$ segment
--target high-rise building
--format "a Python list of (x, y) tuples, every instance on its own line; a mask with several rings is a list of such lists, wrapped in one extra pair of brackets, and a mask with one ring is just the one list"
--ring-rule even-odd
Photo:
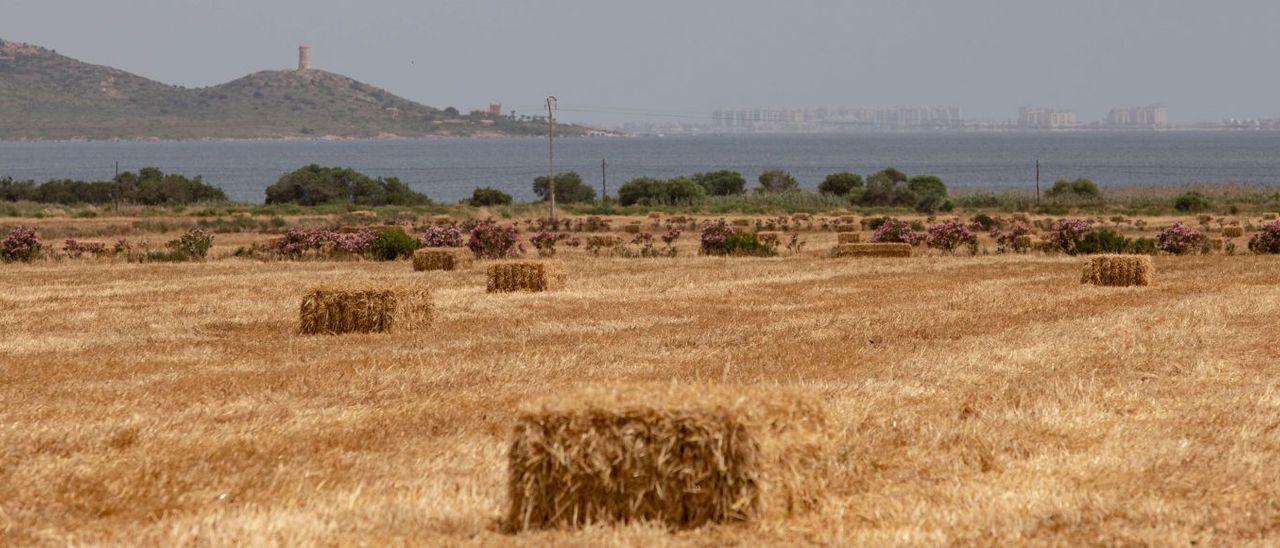
[(1025, 106), (1019, 109), (1018, 127), (1038, 129), (1056, 129), (1073, 128), (1078, 125), (1078, 120), (1075, 112), (1067, 109), (1055, 109)]
[(1165, 128), (1169, 126), (1168, 115), (1168, 107), (1160, 103), (1151, 105), (1111, 109), (1107, 121), (1109, 125), (1119, 127)]

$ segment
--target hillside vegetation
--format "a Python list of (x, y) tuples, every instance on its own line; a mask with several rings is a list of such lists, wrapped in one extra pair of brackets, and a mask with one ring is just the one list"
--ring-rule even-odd
[[(42, 47), (0, 40), (0, 139), (75, 139), (148, 138), (171, 139), (225, 138), (317, 138), (330, 136), (347, 138), (498, 135), (537, 135), (546, 132), (545, 124), (534, 120), (466, 113), (422, 105), (345, 76), (320, 70), (257, 72), (225, 84), (193, 90), (157, 82), (118, 69), (85, 63)], [(584, 127), (566, 126), (557, 131), (567, 135), (582, 134)]]

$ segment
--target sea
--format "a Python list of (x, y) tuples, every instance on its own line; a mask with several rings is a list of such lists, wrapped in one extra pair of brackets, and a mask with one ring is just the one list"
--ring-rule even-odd
[[(732, 135), (559, 138), (555, 143), (556, 171), (575, 171), (598, 190), (604, 183), (612, 195), (618, 186), (635, 177), (666, 178), (720, 169), (739, 170), (752, 184), (762, 170), (783, 169), (793, 174), (804, 188), (815, 188), (827, 174), (844, 170), (866, 175), (890, 166), (910, 174), (931, 174), (941, 177), (953, 191), (1034, 190), (1037, 160), (1043, 185), (1058, 179), (1090, 178), (1104, 188), (1221, 183), (1280, 185), (1280, 132), (1172, 131), (1166, 132), (886, 133), (803, 135)], [(199, 177), (222, 188), (234, 201), (263, 202), (266, 188), (285, 173), (308, 164), (349, 167), (376, 177), (396, 177), (439, 202), (465, 200), (478, 185), (501, 189), (520, 199), (532, 199), (532, 179), (547, 173), (549, 148), (546, 138), (449, 139), (338, 141), (43, 142), (0, 142), (0, 178), (43, 181), (52, 179), (109, 180), (117, 170), (131, 172), (147, 166)]]

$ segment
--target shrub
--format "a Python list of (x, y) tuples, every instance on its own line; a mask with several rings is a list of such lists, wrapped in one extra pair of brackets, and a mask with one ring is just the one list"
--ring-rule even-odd
[(18, 226), (10, 231), (4, 240), (0, 244), (0, 256), (6, 261), (31, 261), (38, 257), (44, 245), (38, 236), (34, 227)]
[(87, 254), (95, 256), (99, 256), (107, 253), (108, 251), (105, 244), (100, 242), (82, 242), (72, 239), (68, 239), (64, 241), (63, 251), (73, 258), (79, 258)]
[(568, 238), (568, 234), (559, 234), (545, 231), (541, 231), (530, 237), (530, 242), (535, 248), (539, 256), (544, 257), (554, 256), (556, 251), (555, 246), (558, 242)]
[(169, 241), (166, 245), (176, 257), (183, 257), (187, 260), (198, 260), (206, 258), (208, 253), (212, 246), (214, 236), (198, 228), (193, 228), (177, 239)]
[(1202, 193), (1197, 191), (1188, 191), (1176, 197), (1174, 204), (1175, 209), (1182, 212), (1198, 212), (1210, 209), (1211, 203), (1207, 197)]
[(1256, 254), (1280, 254), (1280, 221), (1277, 221), (1263, 225), (1260, 232), (1252, 237), (1248, 243), (1248, 247), (1250, 251)]
[[(576, 172), (571, 171), (563, 173), (556, 173), (555, 178), (555, 195), (557, 203), (563, 204), (595, 201), (596, 197), (594, 189), (583, 182), (581, 178)], [(533, 192), (543, 201), (548, 201), (550, 196), (549, 183), (547, 176), (536, 177), (533, 186)]]
[(316, 205), (334, 202), (346, 202), (364, 205), (416, 205), (429, 204), (430, 200), (425, 195), (415, 192), (397, 178), (373, 179), (350, 168), (331, 168), (312, 164), (283, 176), (266, 190), (266, 204), (292, 203), (302, 205)]
[(307, 229), (295, 227), (286, 231), (283, 237), (275, 241), (272, 250), (284, 256), (296, 258), (310, 251), (322, 254), (337, 252), (353, 255), (363, 255), (367, 253), (377, 235), (373, 230), (365, 229), (349, 233), (342, 233), (330, 230), (320, 229)]
[(818, 187), (819, 192), (841, 196), (845, 196), (856, 191), (861, 191), (864, 184), (862, 177), (860, 175), (848, 172), (841, 172), (828, 175)]
[(421, 246), (420, 242), (401, 229), (395, 228), (380, 231), (369, 245), (368, 252), (372, 259), (388, 261), (404, 258), (411, 258), (416, 250)]
[(979, 214), (973, 217), (972, 222), (977, 226), (977, 230), (986, 231), (990, 231), (998, 226), (1000, 224), (994, 219), (986, 214)]
[(701, 242), (701, 252), (706, 255), (737, 256), (776, 256), (776, 241), (772, 245), (762, 241), (755, 233), (738, 234), (723, 220), (705, 222), (702, 227)]
[(944, 221), (930, 226), (927, 232), (927, 238), (926, 242), (928, 246), (950, 253), (960, 246), (965, 245), (975, 250), (977, 246), (977, 238), (973, 231), (962, 223), (954, 221)]
[(905, 221), (894, 219), (886, 219), (875, 231), (872, 236), (871, 242), (876, 243), (905, 243), (913, 245), (919, 244), (925, 239), (925, 235), (915, 231), (910, 224)]
[(1048, 190), (1046, 194), (1049, 198), (1062, 199), (1062, 198), (1082, 200), (1092, 200), (1096, 199), (1101, 195), (1096, 184), (1090, 180), (1081, 178), (1073, 181), (1059, 180)]
[(904, 185), (908, 179), (905, 174), (893, 168), (888, 168), (868, 177), (863, 192), (858, 196), (857, 201), (860, 205), (890, 207), (915, 205), (918, 200), (917, 196)]
[(500, 225), (490, 220), (481, 222), (471, 229), (470, 238), (466, 246), (480, 259), (498, 259), (523, 256), (524, 252), (523, 246), (519, 242), (519, 231), (515, 225)]
[(1177, 255), (1185, 254), (1203, 245), (1205, 237), (1199, 230), (1186, 226), (1182, 222), (1177, 223), (1158, 232), (1156, 236), (1157, 247), (1162, 251)]
[(777, 169), (773, 169), (762, 172), (758, 179), (760, 186), (755, 190), (759, 193), (779, 193), (798, 189), (799, 186), (797, 180), (789, 173), (783, 170)]
[(945, 184), (939, 177), (929, 175), (912, 176), (907, 183), (907, 189), (914, 197), (915, 201), (914, 206), (917, 211), (928, 213), (940, 210), (948, 211), (954, 206), (947, 200), (947, 188)]
[(424, 234), (419, 239), (423, 247), (463, 247), (465, 243), (462, 230), (456, 226), (440, 225), (432, 225), (426, 229)]
[(1121, 254), (1129, 252), (1132, 246), (1132, 242), (1110, 228), (1101, 228), (1092, 230), (1084, 234), (1077, 246), (1075, 253), (1080, 255), (1097, 254)]
[(679, 178), (665, 181), (651, 178), (638, 178), (627, 182), (619, 188), (618, 193), (619, 204), (625, 206), (638, 204), (645, 205), (663, 205), (688, 204), (702, 197), (705, 193), (704, 188), (688, 178)]
[(1069, 254), (1075, 254), (1086, 233), (1091, 230), (1092, 222), (1087, 220), (1079, 219), (1063, 219), (1052, 223), (1048, 233), (1045, 237), (1050, 247), (1058, 251)]
[(724, 196), (741, 194), (745, 192), (746, 180), (739, 172), (726, 170), (705, 173), (697, 173), (690, 178), (702, 187), (707, 195), (716, 196)]
[(478, 207), (501, 205), (510, 205), (513, 201), (512, 196), (500, 190), (489, 187), (480, 187), (473, 190), (473, 195), (469, 201), (470, 205)]
[(993, 229), (990, 233), (991, 237), (996, 241), (997, 247), (997, 251), (1001, 253), (1012, 251), (1017, 252), (1024, 252), (1030, 247), (1026, 245), (1032, 230), (1026, 223), (1020, 222), (1014, 222), (1005, 229)]

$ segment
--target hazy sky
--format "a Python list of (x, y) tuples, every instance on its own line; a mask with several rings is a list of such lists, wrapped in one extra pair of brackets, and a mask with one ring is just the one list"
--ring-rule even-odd
[[(1009, 119), (1021, 104), (1075, 108), (1083, 120), (1101, 119), (1110, 107), (1164, 101), (1174, 122), (1280, 115), (1280, 2), (1273, 0), (827, 0), (544, 0), (0, 0), (0, 38), (37, 43), (89, 62), (110, 65), (169, 83), (196, 87), (219, 83), (262, 69), (294, 67), (298, 43), (312, 44), (315, 67), (342, 73), (433, 106), (469, 109), (497, 99), (509, 108), (536, 108), (547, 94), (557, 95), (563, 108), (688, 112), (703, 115), (718, 107), (958, 105), (973, 119)], [(617, 116), (562, 112), (564, 120), (617, 121)]]

